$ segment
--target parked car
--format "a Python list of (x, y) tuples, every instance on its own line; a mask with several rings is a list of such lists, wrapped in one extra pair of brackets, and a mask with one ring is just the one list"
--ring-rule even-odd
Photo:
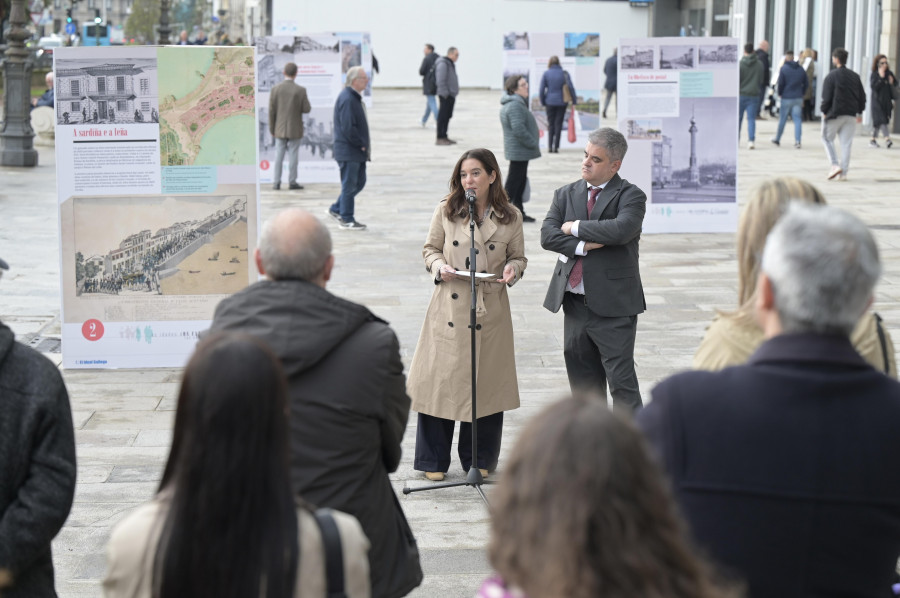
[(53, 67), (53, 55), (54, 49), (64, 46), (62, 38), (54, 36), (40, 38), (38, 44), (38, 48), (35, 54), (35, 67), (50, 69)]

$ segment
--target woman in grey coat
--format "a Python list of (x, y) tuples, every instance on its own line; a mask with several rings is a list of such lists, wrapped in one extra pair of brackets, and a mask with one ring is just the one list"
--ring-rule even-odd
[(511, 201), (522, 213), (524, 222), (534, 222), (535, 218), (525, 215), (522, 201), (527, 179), (528, 160), (540, 158), (538, 125), (528, 106), (529, 90), (528, 81), (523, 75), (514, 75), (507, 78), (505, 85), (506, 93), (501, 99), (502, 106), (500, 116), (504, 137), (504, 154), (510, 165), (505, 183), (505, 189)]

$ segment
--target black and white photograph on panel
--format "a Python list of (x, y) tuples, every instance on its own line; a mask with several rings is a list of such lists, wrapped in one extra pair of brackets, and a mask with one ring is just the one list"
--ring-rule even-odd
[(629, 46), (620, 47), (620, 65), (623, 70), (648, 70), (655, 69), (656, 59), (655, 61), (656, 48), (652, 46), (637, 45)]
[(56, 120), (59, 125), (151, 123), (159, 121), (157, 66), (155, 58), (136, 58), (132, 55), (119, 60), (114, 57), (66, 59), (55, 61), (55, 100)]
[(735, 97), (706, 97), (702, 98), (680, 98), (680, 116), (657, 119), (662, 122), (659, 138), (653, 142), (653, 184), (652, 204), (676, 203), (736, 203), (736, 164), (734, 159), (738, 133), (737, 121), (737, 101)]
[(690, 45), (681, 46), (671, 45), (664, 45), (660, 47), (660, 69), (693, 69), (695, 65), (695, 60), (696, 46)]
[(699, 68), (707, 68), (721, 66), (734, 66), (738, 61), (739, 57), (738, 50), (738, 46), (734, 44), (723, 44), (721, 45), (702, 45), (698, 47), (699, 63)]

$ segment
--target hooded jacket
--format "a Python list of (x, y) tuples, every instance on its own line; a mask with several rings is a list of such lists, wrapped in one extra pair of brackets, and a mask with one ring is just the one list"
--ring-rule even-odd
[(71, 509), (76, 481), (76, 465), (74, 432), (68, 394), (58, 369), (39, 353), (15, 341), (13, 331), (0, 323), (0, 489), (0, 577), (11, 575), (12, 587), (0, 587), (0, 594), (5, 598), (27, 598), (39, 596), (55, 596), (51, 542), (63, 525)]
[(279, 357), (287, 377), (290, 409), (291, 476), (294, 489), (307, 501), (319, 507), (330, 507), (356, 516), (372, 544), (369, 556), (374, 598), (394, 598), (406, 595), (423, 580), (416, 543), (387, 475), (397, 469), (410, 405), (397, 338), (389, 326), (366, 308), (336, 296), (314, 284), (300, 280), (263, 280), (220, 302), (210, 330), (236, 330), (261, 338)]
[(539, 145), (539, 130), (535, 119), (528, 108), (526, 99), (517, 94), (505, 94), (500, 101), (502, 106), (500, 116), (503, 133), (505, 159), (512, 161), (527, 161), (541, 157)]
[(764, 67), (755, 53), (743, 56), (740, 62), (740, 81), (739, 96), (753, 96), (758, 97), (760, 92), (760, 88), (764, 80), (763, 75)]
[(777, 83), (777, 91), (779, 96), (783, 99), (800, 99), (804, 97), (808, 84), (807, 74), (805, 70), (798, 62), (791, 60), (784, 63), (779, 72)]

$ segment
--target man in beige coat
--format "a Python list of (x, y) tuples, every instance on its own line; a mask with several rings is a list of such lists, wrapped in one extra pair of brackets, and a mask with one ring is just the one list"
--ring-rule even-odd
[(302, 115), (310, 112), (311, 108), (305, 88), (294, 82), (297, 72), (297, 65), (289, 61), (284, 68), (285, 81), (275, 86), (270, 92), (269, 105), (269, 130), (275, 141), (276, 153), (273, 189), (280, 190), (283, 163), (285, 151), (287, 148), (289, 160), (289, 189), (303, 189), (297, 182), (298, 160), (298, 152), (304, 129)]

